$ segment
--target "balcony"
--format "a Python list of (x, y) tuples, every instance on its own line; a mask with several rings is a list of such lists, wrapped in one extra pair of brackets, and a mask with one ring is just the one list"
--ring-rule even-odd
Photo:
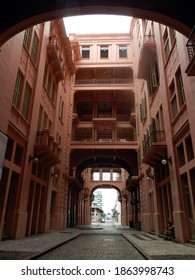
[(110, 138), (99, 138), (96, 140), (89, 138), (85, 138), (87, 139), (76, 140), (72, 140), (70, 144), (71, 145), (71, 149), (112, 149), (119, 149), (117, 150), (124, 149), (137, 149), (138, 145), (137, 141), (136, 141), (129, 139), (119, 139), (113, 140)]
[(186, 72), (187, 76), (195, 76), (195, 26), (194, 26), (191, 33), (186, 45), (188, 54), (189, 62), (189, 63), (185, 72)]
[(108, 85), (113, 84), (131, 84), (133, 83), (133, 79), (76, 79), (75, 82), (76, 85), (101, 85), (110, 84)]
[(146, 79), (148, 70), (148, 66), (151, 62), (155, 61), (156, 55), (156, 49), (155, 36), (153, 35), (145, 35), (144, 37), (143, 44), (141, 49), (139, 62), (138, 67), (138, 71), (137, 78), (140, 79)]
[(101, 116), (92, 118), (93, 125), (97, 127), (98, 126), (106, 126), (111, 127), (116, 125), (116, 118), (109, 117), (105, 115), (106, 116), (102, 115)]
[(142, 162), (151, 166), (154, 167), (159, 164), (159, 163), (162, 159), (164, 157), (167, 155), (167, 147), (165, 133), (164, 131), (152, 131), (148, 138), (143, 147), (143, 158)]
[(54, 74), (56, 78), (57, 82), (59, 82), (64, 79), (63, 61), (62, 57), (60, 55), (59, 48), (56, 42), (51, 38), (47, 47), (47, 51), (50, 62), (54, 72)]
[(36, 142), (34, 148), (34, 153), (44, 165), (47, 165), (52, 166), (57, 164), (60, 163), (60, 159), (59, 158), (61, 150), (61, 148), (55, 140), (54, 142), (54, 138), (53, 136), (49, 134), (49, 130), (47, 129), (42, 130), (44, 131), (38, 131), (37, 133)]
[(126, 88), (124, 89), (129, 89), (129, 85), (131, 85), (133, 88), (133, 79), (76, 79), (75, 82), (75, 90), (83, 90), (84, 87), (87, 88), (95, 87), (95, 89), (103, 89), (106, 87), (117, 89), (115, 88), (121, 89), (121, 87)]

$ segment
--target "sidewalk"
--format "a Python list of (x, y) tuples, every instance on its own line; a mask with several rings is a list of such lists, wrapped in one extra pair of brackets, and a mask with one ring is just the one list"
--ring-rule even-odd
[(77, 237), (82, 234), (88, 233), (93, 234), (121, 234), (126, 240), (130, 241), (133, 246), (147, 259), (162, 260), (178, 259), (183, 260), (195, 260), (195, 246), (188, 244), (181, 244), (174, 242), (165, 240), (155, 235), (150, 234), (139, 231), (126, 227), (122, 227), (118, 225), (111, 225), (107, 226), (104, 224), (95, 224), (88, 226), (75, 228), (71, 228), (67, 229), (57, 232), (53, 232), (45, 234), (41, 234), (33, 236), (20, 240), (9, 240), (0, 242), (0, 260), (17, 259), (19, 260), (24, 259), (32, 259), (38, 254), (40, 254), (59, 246)]

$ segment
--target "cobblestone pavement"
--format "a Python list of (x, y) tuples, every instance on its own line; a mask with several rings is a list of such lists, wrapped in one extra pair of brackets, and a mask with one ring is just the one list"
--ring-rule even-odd
[[(85, 242), (85, 251), (99, 250), (98, 248), (103, 241), (105, 247), (97, 254), (100, 254), (101, 258), (106, 259), (105, 255), (107, 250), (108, 254), (108, 258), (110, 258), (119, 259), (127, 258), (132, 259), (132, 253), (133, 251), (131, 245), (136, 248), (138, 252), (139, 252), (148, 259), (162, 259), (169, 260), (173, 259), (190, 260), (195, 260), (195, 246), (188, 244), (180, 244), (176, 242), (166, 241), (160, 237), (125, 227), (122, 227), (118, 225), (108, 224), (93, 224), (95, 225), (66, 229), (62, 231), (36, 235), (20, 240), (9, 240), (0, 242), (0, 260), (19, 259), (27, 259), (36, 258), (38, 254), (41, 254), (51, 249), (66, 243), (66, 247), (70, 243), (74, 250), (74, 255), (76, 252), (78, 237)], [(79, 257), (79, 259), (84, 257), (83, 249)], [(90, 259), (94, 259), (94, 256), (90, 251)], [(114, 246), (115, 248), (112, 253), (110, 248)], [(88, 241), (90, 236), (90, 242)], [(126, 240), (130, 242), (129, 244)], [(70, 254), (69, 257), (71, 259)]]
[(102, 234), (88, 233), (84, 233), (73, 241), (69, 242), (37, 259), (56, 260), (115, 260), (142, 260), (144, 259), (142, 255), (128, 242), (119, 234)]

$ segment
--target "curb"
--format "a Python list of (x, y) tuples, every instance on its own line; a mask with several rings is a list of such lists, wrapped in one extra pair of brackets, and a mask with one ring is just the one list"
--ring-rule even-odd
[(121, 235), (136, 249), (144, 258), (146, 260), (153, 260), (153, 258), (149, 255), (140, 247), (134, 242), (128, 238), (125, 234), (122, 233)]
[(40, 252), (34, 254), (28, 257), (23, 259), (24, 260), (35, 260), (39, 257), (59, 247), (75, 239), (81, 235), (83, 234), (81, 233), (76, 234), (75, 236), (71, 237), (68, 239), (59, 243), (55, 244), (50, 247), (47, 247), (49, 248), (43, 250)]

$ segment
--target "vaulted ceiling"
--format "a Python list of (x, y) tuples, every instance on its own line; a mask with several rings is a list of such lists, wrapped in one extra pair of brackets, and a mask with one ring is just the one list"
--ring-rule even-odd
[(18, 1), (14, 0), (1, 0), (0, 19), (0, 45), (2, 44), (11, 37), (27, 27), (38, 23), (57, 18), (61, 18), (67, 16), (86, 14), (114, 14), (131, 16), (153, 20), (171, 26), (185, 35), (188, 36), (194, 24), (194, 0), (177, 1), (147, 0), (101, 0), (55, 0), (22, 0)]

